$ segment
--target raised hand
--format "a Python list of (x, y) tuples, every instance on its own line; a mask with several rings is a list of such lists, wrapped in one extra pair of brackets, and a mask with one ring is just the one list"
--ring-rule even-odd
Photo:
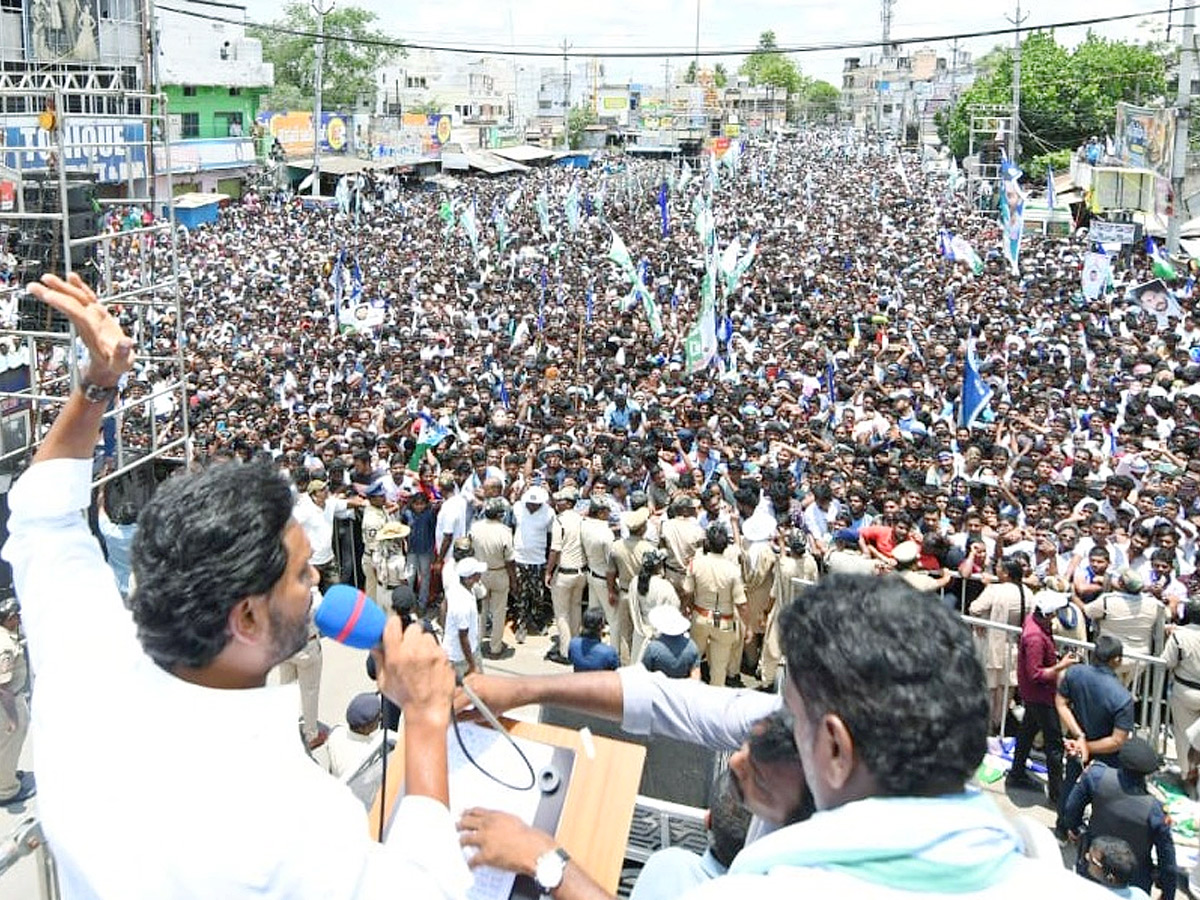
[(32, 295), (63, 313), (70, 320), (89, 351), (90, 358), (87, 379), (100, 386), (115, 386), (122, 375), (132, 367), (135, 355), (133, 341), (125, 335), (116, 319), (110, 314), (94, 292), (76, 273), (71, 273), (66, 280), (52, 274), (43, 275), (40, 283), (32, 283), (26, 286)]

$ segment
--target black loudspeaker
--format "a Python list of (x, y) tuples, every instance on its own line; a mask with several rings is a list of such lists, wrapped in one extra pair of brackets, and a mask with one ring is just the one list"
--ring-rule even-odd
[[(38, 280), (44, 272), (62, 273), (66, 269), (63, 242), (63, 224), (59, 182), (55, 179), (23, 181), (22, 188), (25, 210), (30, 213), (59, 214), (59, 219), (31, 219), (23, 222), (10, 247), (18, 261), (17, 277), (22, 284)], [(94, 212), (95, 186), (93, 181), (70, 180), (67, 185), (68, 235), (71, 240), (99, 234), (99, 216)], [(69, 326), (65, 317), (31, 297), (25, 296), (18, 300), (18, 327), (24, 330), (66, 332)], [(69, 247), (71, 269), (93, 287), (98, 283), (96, 267), (92, 263), (96, 256), (96, 244)]]

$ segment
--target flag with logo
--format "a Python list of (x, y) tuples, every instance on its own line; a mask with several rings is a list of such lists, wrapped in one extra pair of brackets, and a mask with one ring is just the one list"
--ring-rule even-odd
[(447, 238), (453, 233), (455, 225), (455, 214), (453, 206), (448, 198), (443, 200), (439, 208), (439, 218), (444, 222), (443, 235)]
[(985, 270), (984, 262), (967, 240), (960, 235), (951, 236), (949, 258), (956, 262), (965, 262), (975, 275), (981, 275)]
[(1023, 233), (1026, 196), (1020, 186), (1020, 180), (1023, 174), (1014, 162), (1004, 156), (1001, 167), (1002, 181), (999, 202), (1000, 217), (1002, 226), (1001, 246), (1004, 257), (1009, 263), (1013, 275), (1019, 275), (1020, 244)]
[(506, 212), (510, 213), (514, 212), (520, 199), (521, 193), (521, 188), (517, 187), (507, 196), (504, 205)]
[(460, 224), (470, 243), (475, 256), (478, 256), (478, 226), (474, 201), (463, 211), (460, 217)]
[(973, 342), (968, 342), (961, 395), (959, 426), (970, 428), (986, 407), (992, 398), (993, 391), (980, 375)]
[(683, 193), (687, 185), (691, 180), (693, 176), (692, 168), (685, 158), (682, 163), (680, 174), (677, 183), (676, 187), (679, 193)]
[(610, 229), (612, 236), (612, 241), (607, 258), (618, 266), (625, 277), (632, 281), (636, 280), (636, 273), (631, 256), (624, 242), (615, 231)]
[(1145, 240), (1145, 250), (1152, 263), (1152, 270), (1155, 277), (1167, 280), (1175, 280), (1178, 276), (1175, 268), (1166, 252), (1148, 235)]

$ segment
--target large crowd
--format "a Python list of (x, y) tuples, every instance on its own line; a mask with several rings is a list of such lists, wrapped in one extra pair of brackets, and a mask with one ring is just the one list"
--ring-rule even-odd
[[(1085, 296), (1086, 219), (1065, 235), (1025, 234), (1016, 266), (1001, 253), (1002, 225), (944, 156), (910, 153), (845, 130), (820, 129), (782, 140), (736, 142), (720, 162), (601, 157), (587, 169), (553, 166), (502, 179), (466, 177), (426, 189), (380, 173), (339, 184), (336, 205), (309, 205), (285, 192), (251, 196), (179, 238), (183, 314), (113, 306), (119, 324), (155, 348), (121, 384), (126, 397), (156, 393), (181, 333), (188, 386), (187, 433), (198, 464), (238, 458), (283, 471), (322, 588), (345, 581), (406, 616), (437, 621), (442, 647), (459, 674), (494, 692), (520, 690), (478, 680), (487, 663), (537, 633), (554, 635), (547, 659), (584, 671), (638, 662), (675, 678), (776, 688), (843, 710), (828, 737), (890, 799), (956, 792), (978, 763), (986, 730), (1009, 731), (1014, 696), (1023, 710), (1008, 785), (1030, 788), (1026, 765), (1039, 730), (1061, 837), (1077, 830), (1084, 805), (1102, 811), (1113, 790), (1136, 794), (1159, 761), (1135, 735), (1131, 690), (1148, 690), (1140, 654), (1161, 655), (1176, 674), (1170, 701), (1180, 779), (1194, 790), (1200, 713), (1200, 605), (1193, 603), (1200, 453), (1200, 343), (1190, 277), (1163, 278), (1163, 263), (1141, 249), (1111, 256), (1111, 277)], [(301, 681), (308, 746), (325, 741), (315, 717), (320, 642), (297, 615), (309, 588), (288, 590), (288, 653), (257, 652), (253, 610), (190, 621), (171, 596), (201, 612), (212, 603), (176, 568), (201, 566), (173, 542), (192, 527), (215, 545), (224, 533), (190, 504), (207, 489), (230, 516), (264, 469), (197, 465), (203, 472), (160, 489), (139, 547), (130, 510), (107, 495), (100, 526), (146, 653), (185, 682), (256, 686), (284, 655), (284, 677)], [(776, 828), (859, 799), (859, 780), (811, 773)], [(114, 243), (113, 284), (132, 287), (168, 261), (166, 246), (134, 237)], [(912, 589), (940, 594), (941, 604), (974, 618), (988, 699), (971, 694), (977, 668), (948, 612), (914, 607)], [(882, 728), (904, 709), (961, 737), (961, 759), (939, 769), (937, 728)], [(39, 585), (38, 541), (25, 538), (11, 550), (30, 596)], [(1143, 848), (1169, 876), (1174, 864), (1160, 807)], [(64, 495), (44, 511), (19, 497), (20, 526), (57, 534), (62, 522), (36, 519), (72, 502)], [(433, 709), (439, 700), (412, 672), (389, 693)], [(1054, 648), (1053, 633), (1096, 641), (1094, 666)], [(1129, 849), (1100, 843), (1079, 858), (1090, 878)], [(230, 610), (263, 595), (260, 573), (239, 572)], [(146, 588), (129, 579), (130, 544), (144, 571), (176, 579)], [(931, 685), (917, 648), (946, 662), (946, 681)], [(372, 731), (370, 700), (351, 705), (350, 726)], [(787, 611), (799, 584), (822, 581), (803, 611)], [(781, 745), (814, 753), (788, 718)], [(941, 698), (921, 713), (908, 681)], [(1115, 789), (1088, 760), (1099, 759), (1126, 780)], [(405, 637), (432, 685), (438, 666)], [(97, 370), (123, 377), (129, 361), (114, 356)], [(60, 309), (91, 298), (57, 288)], [(627, 706), (640, 675), (620, 671)], [(755, 745), (748, 720), (729, 743)], [(830, 654), (863, 680), (844, 684)], [(858, 591), (877, 617), (856, 621)], [(778, 710), (779, 698), (744, 699), (737, 702)], [(1017, 654), (1001, 627), (1021, 628)], [(915, 805), (895, 823), (924, 821)], [(1118, 822), (1106, 836), (1142, 834)], [(897, 573), (901, 579), (826, 578)], [(845, 751), (878, 744), (880, 757)], [(154, 408), (168, 429), (169, 399)], [(944, 810), (924, 824), (944, 830)]]

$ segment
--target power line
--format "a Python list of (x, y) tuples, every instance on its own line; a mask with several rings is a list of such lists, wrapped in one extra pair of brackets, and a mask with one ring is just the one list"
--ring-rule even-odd
[[(1037, 31), (1088, 26), (1170, 13), (1168, 7), (1129, 13), (1046, 23), (1021, 29), (1009, 27), (918, 37), (891, 37), (892, 45), (940, 43), (960, 40), (1011, 35), (1020, 30)], [(326, 33), (325, 41), (342, 41), (394, 49), (414, 49), (474, 55), (483, 53), (496, 56), (560, 58), (564, 55), (560, 49), (518, 50), (514, 48), (431, 44), (390, 39), (364, 38)], [(604, 48), (577, 48), (566, 54), (570, 58), (608, 57), (614, 58), (713, 57), (748, 56), (760, 51), (757, 47), (747, 48), (735, 48), (632, 50), (608, 50)], [(273, 24), (261, 24), (158, 4), (156, 9), (202, 20), (248, 27), (267, 32), (317, 39), (315, 32)], [(819, 43), (776, 48), (775, 53), (796, 54), (841, 50), (869, 49), (880, 45), (877, 37), (852, 41)], [(1177, 9), (1197, 9), (1199, 4), (1177, 7)]]

